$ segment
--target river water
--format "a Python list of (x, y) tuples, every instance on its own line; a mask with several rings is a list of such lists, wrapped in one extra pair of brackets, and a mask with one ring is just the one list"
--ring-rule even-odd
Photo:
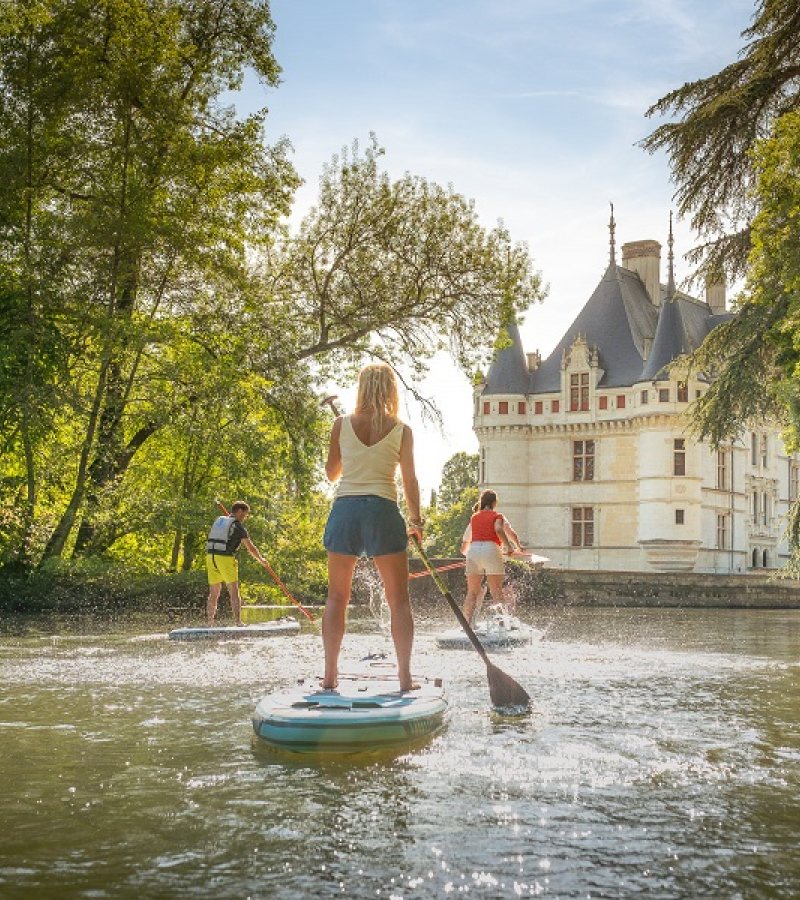
[[(446, 678), (453, 710), (447, 730), (421, 749), (393, 757), (336, 760), (292, 758), (256, 746), (249, 719), (260, 696), (320, 670), (321, 638), (306, 622), (301, 636), (221, 643), (182, 643), (165, 640), (166, 625), (81, 628), (13, 635), (14, 623), (5, 622), (0, 640), (0, 898), (426, 898), (430, 897), (677, 898), (798, 898), (800, 882), (800, 611), (598, 609), (542, 610), (522, 617), (549, 631), (540, 644), (491, 654), (497, 665), (529, 689), (536, 711), (524, 720), (499, 720), (489, 708), (485, 666), (475, 652), (437, 650), (434, 632), (454, 624), (446, 608), (419, 616), (414, 671)], [(366, 612), (353, 614), (342, 658), (353, 660), (391, 646)]]

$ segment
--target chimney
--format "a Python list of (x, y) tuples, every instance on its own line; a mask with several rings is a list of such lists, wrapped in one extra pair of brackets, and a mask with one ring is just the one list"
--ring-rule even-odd
[(527, 353), (527, 368), (529, 372), (534, 372), (541, 366), (541, 354), (538, 350), (536, 351)]
[(643, 283), (652, 303), (658, 308), (661, 303), (660, 267), (660, 243), (654, 240), (643, 240), (627, 243), (622, 245), (622, 264), (625, 268), (638, 274)]
[(726, 284), (724, 278), (720, 281), (711, 281), (707, 279), (705, 283), (705, 299), (711, 310), (714, 315), (718, 315), (726, 312)]

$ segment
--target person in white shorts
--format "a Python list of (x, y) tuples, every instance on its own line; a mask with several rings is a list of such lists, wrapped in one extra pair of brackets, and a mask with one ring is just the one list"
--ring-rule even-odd
[(499, 500), (494, 490), (484, 490), (481, 495), (462, 540), (461, 552), (466, 555), (466, 569), (467, 591), (464, 607), (464, 615), (470, 623), (481, 606), (485, 591), (481, 592), (481, 583), (485, 575), (493, 600), (499, 604), (504, 604), (503, 583), (505, 572), (503, 554), (521, 549), (518, 536), (506, 518), (494, 510)]

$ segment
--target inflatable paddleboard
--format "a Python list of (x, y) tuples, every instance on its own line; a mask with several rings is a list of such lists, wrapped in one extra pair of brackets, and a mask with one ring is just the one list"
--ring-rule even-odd
[[(483, 646), (487, 648), (524, 646), (541, 640), (546, 632), (524, 624), (516, 617), (506, 612), (493, 612), (490, 616), (476, 623), (473, 630)], [(460, 626), (435, 635), (438, 647), (446, 649), (471, 649), (473, 645), (466, 633)]]
[(300, 633), (300, 623), (290, 615), (274, 621), (254, 625), (219, 627), (187, 627), (175, 629), (169, 632), (168, 639), (175, 640), (236, 639), (294, 635)]
[(409, 747), (431, 737), (446, 726), (449, 706), (442, 680), (415, 677), (419, 690), (400, 692), (393, 663), (375, 663), (348, 674), (340, 674), (336, 690), (321, 690), (318, 678), (301, 681), (296, 687), (268, 695), (260, 700), (255, 709), (252, 722), (256, 736), (270, 747), (296, 753), (355, 753), (392, 748)]

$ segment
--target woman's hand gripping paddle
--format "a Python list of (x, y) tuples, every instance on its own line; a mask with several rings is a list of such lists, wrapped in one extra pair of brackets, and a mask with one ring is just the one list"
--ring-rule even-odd
[(515, 680), (501, 670), (489, 660), (487, 653), (461, 610), (436, 570), (432, 566), (428, 557), (416, 536), (412, 536), (416, 549), (438, 588), (449, 604), (466, 634), (486, 665), (490, 696), (493, 707), (499, 710), (513, 710), (517, 712), (530, 709), (530, 696)]

